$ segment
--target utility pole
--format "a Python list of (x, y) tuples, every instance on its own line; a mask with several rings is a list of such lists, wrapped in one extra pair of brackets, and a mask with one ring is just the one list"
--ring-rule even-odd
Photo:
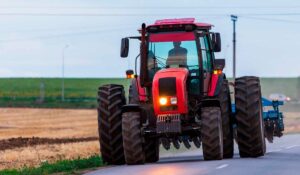
[(65, 45), (62, 50), (62, 88), (61, 97), (61, 101), (64, 101), (65, 100), (64, 93), (64, 80), (65, 74), (64, 76), (65, 72), (64, 74), (65, 70), (64, 71), (65, 67), (64, 69), (65, 64), (64, 66), (65, 62), (65, 51), (69, 46), (70, 45)]
[(238, 18), (236, 15), (231, 15), (231, 19), (233, 22), (233, 81), (235, 80), (236, 76), (236, 22)]
[(297, 79), (297, 100), (299, 104), (300, 102), (300, 75)]

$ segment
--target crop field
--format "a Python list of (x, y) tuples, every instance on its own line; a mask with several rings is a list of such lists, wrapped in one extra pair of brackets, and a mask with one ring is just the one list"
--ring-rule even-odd
[[(97, 125), (97, 112), (93, 109), (43, 109), (21, 108), (0, 108), (0, 169), (9, 168), (16, 168), (25, 166), (36, 166), (46, 161), (52, 162), (65, 159), (75, 159), (79, 157), (85, 158), (99, 153), (99, 147)], [(300, 113), (292, 112), (287, 112), (285, 115), (285, 125), (286, 123), (285, 133), (293, 133), (300, 132)]]
[(25, 165), (30, 166), (36, 166), (43, 162), (48, 161), (52, 162), (64, 159), (74, 159), (80, 157), (88, 157), (95, 154), (99, 154), (99, 149), (97, 127), (97, 114), (96, 110), (81, 110), (59, 109), (42, 109), (20, 108), (0, 108), (0, 169), (21, 167)]

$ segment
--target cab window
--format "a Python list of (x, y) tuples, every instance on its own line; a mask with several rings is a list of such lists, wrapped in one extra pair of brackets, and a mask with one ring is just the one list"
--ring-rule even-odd
[(202, 36), (204, 37), (200, 37), (201, 52), (202, 54), (203, 68), (204, 72), (211, 72), (212, 70), (212, 57), (209, 47), (209, 42), (207, 36)]

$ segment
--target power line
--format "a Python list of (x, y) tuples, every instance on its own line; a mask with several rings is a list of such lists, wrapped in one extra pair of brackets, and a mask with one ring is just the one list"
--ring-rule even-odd
[[(23, 41), (41, 39), (48, 39), (65, 37), (74, 36), (86, 35), (97, 34), (103, 32), (109, 32), (118, 31), (137, 28), (131, 25), (125, 25), (128, 26), (127, 28), (123, 26), (122, 26), (123, 28), (108, 29), (96, 30), (90, 31), (76, 32), (60, 34), (48, 35), (34, 37), (28, 38), (13, 39), (5, 40), (0, 40), (0, 42), (10, 42)], [(283, 19), (270, 18), (266, 18), (253, 16), (248, 16), (249, 14), (247, 15), (238, 15), (238, 17), (242, 17), (242, 18), (258, 20), (270, 21), (281, 22), (296, 23), (300, 23), (300, 21), (287, 20)], [(221, 15), (223, 16), (218, 16), (221, 17), (226, 17), (230, 15)], [(51, 31), (53, 29), (47, 29)], [(204, 16), (202, 15), (196, 15), (199, 16)], [(256, 14), (251, 14), (254, 15)], [(131, 26), (133, 27), (128, 27)], [(58, 30), (60, 29), (55, 29)], [(213, 14), (212, 16), (214, 16)], [(46, 28), (45, 30), (47, 30)]]
[(170, 14), (164, 13), (147, 14), (141, 13), (118, 13), (119, 14), (113, 13), (72, 13), (0, 13), (0, 16), (90, 16), (109, 17), (121, 17), (125, 16), (127, 17), (134, 16), (132, 17), (147, 16), (188, 16), (226, 16), (223, 14), (177, 14), (173, 13), (175, 14), (168, 13)]
[(250, 16), (238, 16), (244, 18), (257, 20), (268, 21), (280, 22), (293, 23), (300, 23), (300, 21), (288, 20), (283, 19), (269, 18), (258, 17)]
[[(121, 17), (125, 16), (127, 17), (134, 16), (132, 17), (147, 16), (231, 16), (228, 14), (221, 13), (219, 14), (213, 14), (201, 13), (203, 14), (196, 13), (198, 14), (184, 13), (179, 14), (171, 13), (144, 13), (0, 13), (0, 16), (90, 16), (109, 17)], [(235, 13), (239, 16), (299, 16), (300, 14), (300, 13)]]
[(72, 6), (36, 6), (32, 7), (28, 6), (27, 7), (21, 6), (0, 6), (0, 9), (295, 9), (300, 8), (300, 6), (158, 6), (160, 7), (154, 6), (100, 6)]
[(11, 42), (26, 41), (31, 40), (44, 39), (42, 40), (47, 39), (59, 38), (66, 37), (75, 36), (90, 35), (97, 34), (105, 32), (113, 32), (123, 30), (131, 30), (134, 28), (132, 27), (128, 28), (118, 28), (114, 29), (100, 30), (91, 31), (70, 33), (59, 34), (51, 35), (40, 36), (34, 37), (24, 38), (14, 39), (4, 40), (0, 40), (1, 43), (6, 42)]
[[(74, 26), (70, 27), (54, 28), (35, 28), (31, 29), (27, 28), (27, 29), (12, 30), (6, 29), (6, 31), (1, 29), (4, 29), (2, 28), (1, 27), (0, 32), (14, 32), (18, 33), (25, 32), (45, 32), (62, 31), (69, 31), (80, 30), (84, 30), (89, 29), (87, 30), (96, 29), (102, 29), (106, 30), (107, 28), (102, 25), (96, 25), (94, 26)], [(122, 25), (123, 29), (125, 27), (129, 27), (135, 25), (133, 24), (125, 24), (127, 25)], [(121, 25), (119, 24), (116, 25), (118, 26), (114, 25), (109, 25), (110, 29), (112, 27), (118, 27)]]
[(299, 16), (300, 14), (300, 13), (296, 12), (298, 13), (245, 13), (237, 14), (240, 16)]

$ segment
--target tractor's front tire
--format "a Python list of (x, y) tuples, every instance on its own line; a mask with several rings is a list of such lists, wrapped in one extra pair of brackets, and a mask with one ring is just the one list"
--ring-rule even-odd
[(235, 79), (235, 95), (236, 111), (237, 133), (237, 139), (239, 150), (240, 157), (257, 157), (262, 156), (266, 153), (266, 148), (264, 134), (264, 126), (262, 114), (263, 114), (262, 107), (261, 94), (261, 90), (259, 78), (255, 77), (243, 77)]
[(219, 160), (223, 159), (223, 135), (222, 126), (221, 111), (219, 107), (206, 107), (202, 108), (201, 116), (202, 122), (201, 132), (203, 148), (203, 154), (204, 160)]
[(143, 146), (143, 139), (141, 131), (141, 120), (140, 113), (138, 112), (124, 112), (122, 116), (122, 126), (123, 144), (124, 150), (125, 160), (128, 165), (132, 165), (143, 164), (145, 163), (145, 154)]
[(124, 90), (123, 86), (119, 85), (109, 84), (111, 85), (105, 85), (100, 87), (98, 93), (98, 100), (99, 104), (98, 109), (98, 127), (100, 146), (100, 150), (102, 157), (103, 161), (109, 164), (114, 164), (118, 165), (126, 163), (125, 162), (123, 147), (122, 134), (122, 123), (121, 108), (126, 102)]
[(159, 159), (159, 140), (156, 138), (145, 138), (145, 142), (144, 146), (145, 150), (145, 159), (146, 163), (153, 163), (158, 161)]
[[(152, 138), (146, 137), (145, 140), (144, 147), (145, 155), (145, 159), (146, 163), (153, 163), (158, 161), (159, 159), (159, 140), (156, 138)], [(129, 88), (129, 104), (140, 104), (138, 90), (137, 84), (137, 80), (136, 79), (132, 79), (131, 84)], [(148, 116), (149, 121), (152, 125), (155, 121), (156, 123), (156, 119), (154, 116), (153, 108), (146, 108), (143, 114)]]

